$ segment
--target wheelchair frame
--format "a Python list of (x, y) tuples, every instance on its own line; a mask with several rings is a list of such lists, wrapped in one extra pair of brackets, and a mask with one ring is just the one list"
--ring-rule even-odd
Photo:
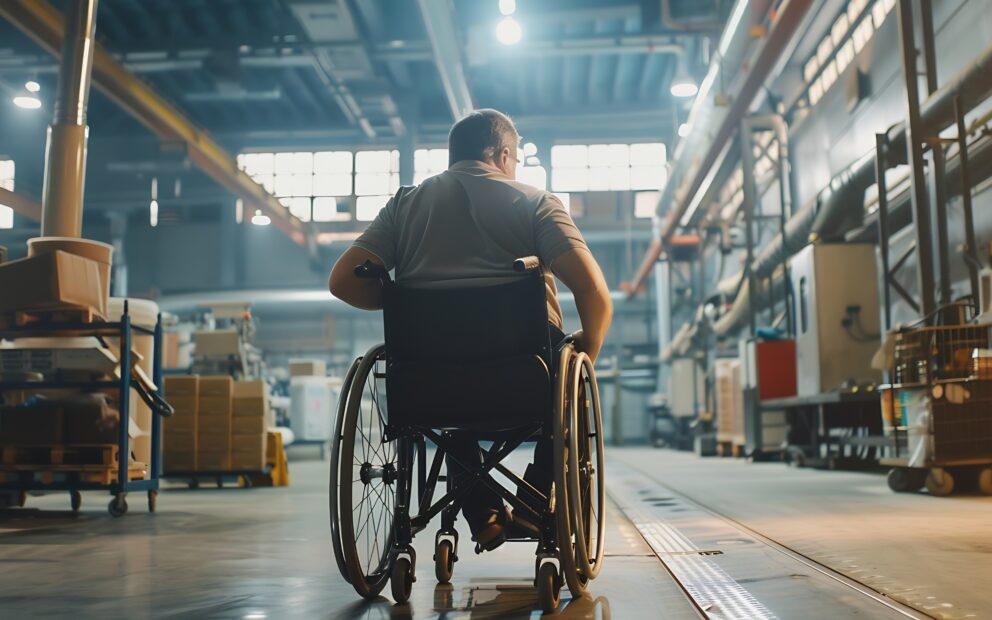
[[(346, 377), (338, 407), (333, 438), (329, 500), (333, 549), (341, 575), (365, 598), (375, 597), (389, 580), (393, 597), (399, 603), (408, 601), (415, 576), (416, 554), (411, 542), (439, 514), (442, 525), (435, 535), (435, 575), (440, 583), (449, 583), (458, 554), (457, 514), (466, 495), (478, 484), (484, 484), (538, 528), (537, 536), (507, 538), (507, 542), (536, 541), (535, 582), (542, 610), (556, 609), (563, 581), (576, 597), (584, 593), (589, 581), (598, 575), (604, 556), (605, 512), (604, 462), (601, 410), (593, 366), (587, 355), (576, 352), (571, 338), (566, 338), (555, 353), (558, 360), (547, 418), (529, 425), (498, 432), (446, 430), (415, 425), (405, 426), (390, 425), (381, 411), (377, 380), (385, 380), (388, 373), (376, 369), (385, 362), (386, 345), (376, 345), (354, 362)], [(550, 494), (545, 494), (501, 463), (516, 449), (540, 436), (553, 440), (554, 481)], [(382, 538), (371, 542), (366, 567), (358, 555), (357, 540), (364, 532), (367, 539), (372, 508), (368, 507), (364, 526), (355, 526), (355, 484), (360, 481), (364, 490), (362, 502), (373, 493), (388, 514), (390, 493), (393, 500), (387, 534), (385, 516), (376, 522), (375, 535)], [(453, 452), (451, 431), (468, 433), (493, 444), (487, 449), (481, 447), (482, 464), (464, 462)], [(495, 470), (547, 509), (539, 512), (492, 477)], [(384, 287), (393, 286), (386, 272), (370, 262), (356, 268), (356, 276), (379, 279)], [(446, 458), (450, 458), (468, 473), (458, 484), (440, 473)], [(519, 259), (514, 267), (521, 272), (539, 271), (539, 260)], [(368, 417), (368, 434), (361, 407), (369, 400), (376, 409)], [(363, 439), (363, 462), (358, 464), (354, 443)], [(438, 482), (446, 482), (445, 494), (434, 500)], [(427, 439), (437, 448), (428, 466)], [(395, 442), (395, 455), (389, 460), (387, 444)], [(416, 480), (417, 511), (411, 511)], [(373, 444), (376, 424), (381, 452)], [(384, 493), (373, 488), (378, 480)], [(361, 520), (363, 502), (356, 509)], [(371, 377), (371, 393), (365, 398)]]

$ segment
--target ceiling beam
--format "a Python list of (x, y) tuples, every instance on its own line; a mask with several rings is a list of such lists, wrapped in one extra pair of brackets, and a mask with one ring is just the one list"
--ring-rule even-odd
[[(246, 208), (260, 210), (271, 218), (272, 222), (293, 241), (310, 249), (312, 254), (316, 255), (313, 228), (292, 215), (278, 200), (237, 167), (235, 158), (224, 150), (205, 130), (197, 126), (180, 111), (156, 94), (147, 84), (130, 73), (105, 50), (98, 42), (94, 47), (93, 70), (93, 84), (110, 99), (138, 120), (161, 139), (185, 143), (191, 161), (217, 182), (243, 200)], [(63, 16), (45, 0), (4, 0), (0, 5), (0, 15), (16, 26), (49, 53), (57, 57), (60, 53), (65, 27)]]
[(461, 45), (459, 43), (454, 16), (454, 9), (450, 0), (418, 0), (419, 6), (432, 48), (435, 64), (439, 73), (447, 101), (453, 117), (457, 121), (474, 109), (472, 98), (462, 61)]

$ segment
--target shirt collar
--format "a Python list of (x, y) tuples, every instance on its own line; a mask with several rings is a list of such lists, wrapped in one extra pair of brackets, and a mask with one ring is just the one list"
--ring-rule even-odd
[(458, 172), (462, 172), (476, 176), (481, 176), (494, 177), (502, 179), (509, 180), (508, 176), (495, 166), (486, 162), (475, 160), (461, 160), (449, 166), (448, 170)]

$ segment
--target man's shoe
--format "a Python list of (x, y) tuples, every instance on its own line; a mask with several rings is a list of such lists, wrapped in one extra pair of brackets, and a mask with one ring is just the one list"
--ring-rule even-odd
[(502, 545), (506, 540), (506, 527), (510, 520), (509, 513), (505, 508), (499, 512), (490, 514), (481, 528), (477, 527), (472, 527), (479, 532), (473, 535), (472, 540), (476, 542), (475, 552), (478, 554), (484, 551), (491, 551)]

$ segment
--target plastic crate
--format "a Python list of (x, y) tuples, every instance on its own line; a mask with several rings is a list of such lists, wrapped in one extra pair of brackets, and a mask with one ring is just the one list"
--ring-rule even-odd
[(974, 372), (972, 354), (975, 349), (985, 349), (989, 347), (989, 325), (959, 325), (926, 327), (898, 333), (895, 337), (893, 378), (896, 384), (913, 385), (933, 383), (946, 380), (965, 379), (972, 377)]
[(984, 461), (992, 460), (992, 380), (970, 380), (944, 386), (939, 389), (932, 390), (931, 407), (931, 423), (933, 432), (934, 462), (941, 463)]

